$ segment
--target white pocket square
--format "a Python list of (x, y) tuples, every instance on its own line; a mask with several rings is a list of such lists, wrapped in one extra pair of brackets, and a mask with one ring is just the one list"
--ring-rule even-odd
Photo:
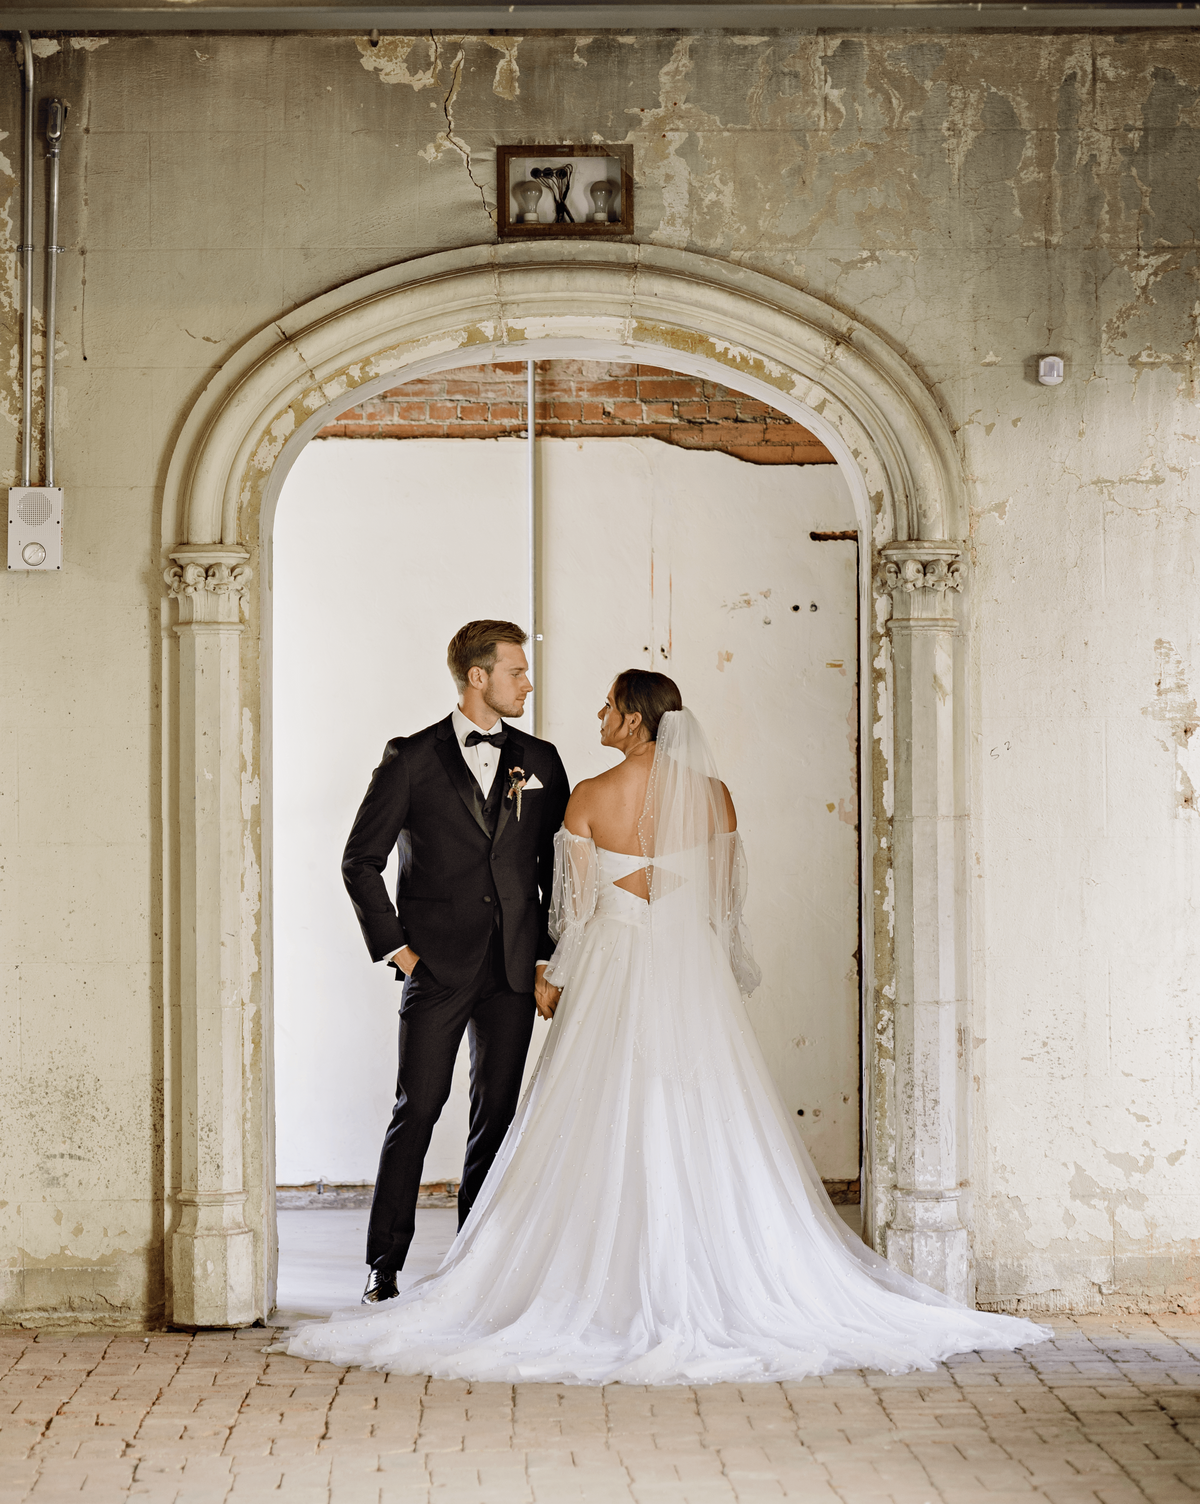
[(542, 790), (544, 787), (536, 775), (532, 775), (526, 781), (524, 785), (524, 792), (531, 792), (537, 790)]

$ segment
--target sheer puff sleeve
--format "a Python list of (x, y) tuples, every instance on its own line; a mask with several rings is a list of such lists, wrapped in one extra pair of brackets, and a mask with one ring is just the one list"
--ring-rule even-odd
[(576, 963), (587, 923), (595, 913), (599, 883), (599, 863), (594, 843), (590, 838), (576, 836), (562, 826), (554, 838), (554, 871), (549, 923), (551, 936), (558, 943), (544, 975), (548, 982), (559, 988), (564, 987)]

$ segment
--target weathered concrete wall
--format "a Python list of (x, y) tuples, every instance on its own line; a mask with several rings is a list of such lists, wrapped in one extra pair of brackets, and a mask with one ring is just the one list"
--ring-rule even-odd
[[(638, 239), (726, 258), (798, 285), (874, 328), (926, 379), (959, 438), (973, 515), (975, 993), (975, 1217), (980, 1299), (1039, 1307), (1194, 1299), (1196, 891), (1196, 510), (1189, 481), (1199, 439), (1195, 397), (1200, 43), (1159, 35), (386, 38), (135, 37), (68, 41), (39, 60), (41, 89), (71, 102), (64, 166), (59, 474), (67, 490), (67, 567), (60, 577), (8, 575), (2, 590), (3, 821), (0, 1243), (6, 1308), (136, 1320), (162, 1310), (164, 1193), (174, 1171), (163, 1100), (161, 672), (159, 512), (165, 468), (184, 414), (213, 371), (248, 334), (323, 290), (400, 259), (490, 239), (496, 141), (629, 140), (635, 145)], [(17, 478), (15, 263), (20, 96), (15, 62), (0, 60), (0, 412), (0, 471)], [(1046, 350), (1067, 356), (1066, 384), (1039, 388), (1031, 364)]]

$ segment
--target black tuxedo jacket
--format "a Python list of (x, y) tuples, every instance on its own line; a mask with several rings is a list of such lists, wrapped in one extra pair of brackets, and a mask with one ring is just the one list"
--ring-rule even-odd
[[(478, 785), (466, 765), (449, 717), (411, 736), (390, 740), (359, 810), (345, 849), (342, 873), (373, 961), (382, 960), (407, 944), (416, 952), (437, 981), (452, 988), (470, 983), (483, 961), (498, 903), (502, 916), (507, 979), (514, 992), (532, 992), (537, 960), (550, 958), (553, 946), (548, 927), (553, 870), (553, 843), (570, 795), (565, 769), (553, 744), (509, 727), (494, 780), (501, 794), (494, 835), (489, 834)], [(520, 820), (507, 791), (514, 766), (539, 779), (543, 788), (524, 791)], [(393, 847), (400, 845), (400, 870), (394, 907), (381, 876)]]

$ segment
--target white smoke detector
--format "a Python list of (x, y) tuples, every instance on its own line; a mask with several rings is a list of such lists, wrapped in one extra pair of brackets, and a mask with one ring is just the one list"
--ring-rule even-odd
[(30, 487), (9, 488), (8, 569), (44, 572), (62, 569), (62, 526), (63, 492), (60, 487)]

